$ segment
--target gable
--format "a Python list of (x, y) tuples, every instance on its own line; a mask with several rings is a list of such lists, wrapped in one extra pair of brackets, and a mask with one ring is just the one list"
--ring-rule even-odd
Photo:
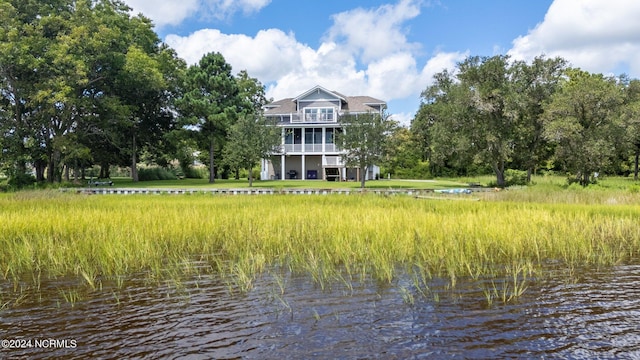
[(294, 98), (288, 98), (272, 102), (264, 106), (264, 114), (268, 116), (286, 115), (298, 113), (302, 114), (306, 108), (332, 108), (340, 114), (343, 112), (356, 113), (379, 112), (386, 108), (386, 103), (378, 99), (367, 96), (347, 96), (335, 91), (330, 91), (320, 86), (316, 86)]
[(317, 86), (313, 88), (295, 98), (294, 97), (294, 101), (301, 102), (311, 102), (326, 101), (333, 102), (346, 101), (343, 97), (336, 93), (323, 88), (321, 86)]

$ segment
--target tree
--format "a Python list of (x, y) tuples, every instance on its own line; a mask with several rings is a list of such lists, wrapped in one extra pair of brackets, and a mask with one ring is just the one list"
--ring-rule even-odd
[(422, 92), (422, 103), (410, 127), (416, 136), (417, 141), (421, 142), (424, 159), (430, 162), (431, 172), (435, 175), (442, 175), (442, 172), (451, 169), (455, 171), (455, 175), (465, 174), (468, 169), (473, 165), (474, 157), (473, 143), (468, 133), (469, 129), (469, 123), (474, 116), (469, 89), (465, 88), (451, 73), (446, 70), (434, 76), (434, 83)]
[(471, 57), (459, 64), (459, 71), (458, 78), (471, 97), (470, 102), (471, 107), (470, 112), (472, 116), (468, 118), (464, 131), (469, 137), (475, 155), (476, 161), (490, 165), (496, 176), (498, 186), (506, 186), (505, 173), (506, 165), (513, 154), (515, 142), (517, 137), (517, 127), (513, 117), (508, 111), (508, 104), (510, 92), (510, 78), (508, 56), (494, 56), (489, 58)]
[(418, 139), (429, 141), (428, 149), (432, 167), (438, 165), (455, 169), (458, 175), (466, 173), (465, 169), (473, 166), (490, 167), (496, 176), (497, 186), (506, 186), (505, 171), (507, 166), (514, 164), (531, 171), (546, 158), (548, 147), (542, 136), (542, 106), (555, 90), (565, 64), (564, 60), (537, 58), (529, 65), (523, 62), (509, 63), (509, 57), (500, 55), (491, 57), (470, 57), (460, 63), (455, 76), (445, 71), (434, 76), (434, 84), (422, 92), (423, 102), (411, 128), (418, 131)]
[(152, 142), (155, 137), (159, 137), (164, 132), (170, 130), (173, 117), (170, 111), (168, 100), (164, 95), (164, 90), (167, 86), (158, 61), (138, 47), (132, 45), (127, 51), (119, 86), (123, 103), (129, 107), (128, 116), (124, 125), (126, 132), (131, 140), (130, 146), (131, 168), (131, 176), (134, 182), (138, 181), (137, 164), (140, 143), (144, 144)]
[(603, 171), (609, 166), (616, 153), (616, 145), (621, 144), (624, 130), (620, 115), (620, 107), (624, 99), (624, 94), (621, 88), (614, 78), (604, 76), (600, 74), (592, 74), (576, 69), (569, 69), (567, 73), (567, 79), (563, 81), (558, 91), (551, 96), (551, 101), (546, 107), (543, 115), (544, 127), (544, 135), (547, 139), (555, 144), (555, 160), (575, 176), (581, 185), (586, 186), (591, 182), (590, 176), (595, 172)]
[(185, 94), (178, 104), (181, 111), (188, 121), (188, 125), (196, 129), (200, 147), (207, 149), (209, 156), (209, 182), (213, 183), (215, 179), (215, 154), (217, 141), (222, 143), (226, 137), (229, 126), (233, 123), (237, 115), (239, 104), (239, 94), (237, 82), (231, 73), (231, 67), (220, 53), (210, 53), (203, 56), (199, 63), (188, 68), (185, 77)]
[(348, 114), (341, 117), (339, 121), (343, 131), (336, 134), (336, 143), (340, 146), (343, 151), (341, 157), (343, 162), (349, 167), (354, 167), (360, 169), (360, 178), (361, 188), (365, 188), (366, 174), (367, 168), (383, 160), (384, 156), (385, 143), (389, 134), (396, 125), (387, 114), (370, 112), (365, 114)]
[(385, 174), (387, 173), (398, 178), (415, 178), (424, 179), (429, 177), (430, 175), (427, 161), (421, 161), (421, 151), (415, 138), (411, 131), (405, 127), (397, 127), (390, 135), (387, 142), (386, 156), (382, 163), (386, 169)]
[(527, 181), (530, 181), (534, 169), (551, 157), (552, 147), (542, 134), (544, 128), (542, 118), (544, 106), (555, 92), (566, 68), (566, 60), (559, 58), (547, 59), (543, 56), (538, 56), (529, 64), (523, 61), (514, 62), (511, 67), (512, 74), (509, 95), (509, 111), (515, 119), (517, 125), (514, 154), (514, 162), (522, 168), (527, 170)]
[[(36, 139), (37, 131), (35, 120), (38, 116), (38, 103), (35, 96), (39, 93), (39, 84), (48, 79), (48, 72), (43, 70), (47, 65), (45, 54), (48, 47), (56, 36), (55, 25), (56, 21), (49, 21), (50, 26), (45, 26), (55, 12), (57, 1), (49, 1), (50, 4), (43, 4), (33, 0), (23, 1), (0, 1), (0, 96), (4, 112), (2, 127), (3, 133), (2, 165), (9, 177), (23, 177), (27, 172), (27, 163), (42, 164), (42, 151)], [(44, 179), (44, 171), (37, 171), (38, 179)]]
[(261, 82), (255, 78), (251, 78), (248, 74), (246, 70), (241, 70), (236, 77), (237, 84), (238, 86), (239, 98), (241, 102), (241, 110), (248, 115), (249, 113), (257, 115), (261, 114), (263, 111), (263, 106), (268, 102), (265, 95), (265, 89)]
[[(91, 97), (94, 108), (100, 110), (100, 117), (94, 117), (89, 134), (102, 136), (96, 144), (107, 142), (108, 146), (99, 146), (100, 150), (110, 147), (127, 157), (133, 181), (138, 181), (137, 170), (137, 162), (140, 153), (149, 149), (155, 152), (163, 147), (164, 135), (175, 126), (173, 99), (179, 87), (180, 75), (186, 66), (177, 56), (174, 51), (161, 43), (149, 20), (143, 16), (129, 17), (130, 8), (119, 2), (102, 1), (96, 4), (92, 12), (84, 18), (95, 17), (87, 26), (97, 29), (91, 33), (100, 33), (82, 42), (78, 47), (83, 53), (98, 54), (87, 58), (87, 68), (95, 82), (84, 93)], [(106, 167), (109, 161), (117, 161), (117, 165), (126, 165), (119, 156), (115, 159), (102, 151), (94, 151), (95, 155), (107, 156), (95, 158)], [(92, 136), (93, 141), (98, 136)]]
[(633, 154), (634, 162), (634, 179), (638, 181), (640, 154), (640, 80), (634, 79), (627, 84), (625, 88), (625, 99), (623, 107), (623, 117), (624, 125), (626, 129), (627, 140), (626, 142), (630, 147)]
[(412, 137), (415, 143), (415, 151), (419, 153), (420, 160), (425, 161), (430, 161), (432, 152), (430, 147), (431, 143), (430, 130), (434, 123), (433, 115), (429, 110), (428, 106), (422, 103), (411, 122), (409, 129)]
[(437, 161), (441, 163), (453, 160), (458, 162), (458, 166), (469, 166), (471, 161), (475, 164), (490, 166), (496, 176), (498, 186), (505, 186), (505, 173), (506, 165), (513, 155), (517, 129), (514, 119), (509, 112), (510, 81), (509, 56), (477, 57), (470, 57), (458, 64), (458, 71), (455, 79), (446, 71), (435, 76), (435, 84), (423, 92), (423, 106), (428, 108), (420, 111), (431, 118), (430, 138)]
[(275, 152), (281, 141), (280, 132), (274, 121), (271, 121), (262, 116), (256, 118), (254, 114), (243, 114), (231, 127), (229, 131), (228, 141), (224, 150), (226, 163), (231, 166), (243, 166), (247, 168), (249, 172), (249, 186), (253, 185), (253, 168), (258, 164), (260, 160)]
[(12, 109), (12, 118), (3, 127), (10, 139), (6, 144), (7, 163), (18, 173), (26, 172), (26, 163), (34, 163), (38, 180), (46, 179), (51, 182), (61, 180), (62, 166), (85, 166), (92, 160), (104, 163), (104, 159), (94, 157), (116, 151), (120, 152), (127, 147), (120, 136), (123, 132), (131, 139), (137, 130), (145, 136), (138, 142), (146, 146), (151, 139), (147, 134), (157, 134), (157, 129), (165, 130), (172, 117), (168, 107), (168, 95), (165, 72), (159, 70), (164, 50), (149, 20), (141, 16), (131, 17), (129, 7), (117, 0), (10, 0), (0, 2), (2, 24), (0, 28), (0, 96)]
[(248, 73), (243, 70), (236, 76), (241, 115), (235, 124), (230, 127), (226, 145), (224, 149), (225, 163), (230, 166), (236, 168), (243, 166), (249, 170), (249, 186), (253, 184), (253, 169), (260, 160), (275, 152), (281, 141), (280, 132), (275, 122), (266, 119), (262, 114), (262, 108), (267, 103), (264, 87), (257, 79), (249, 77)]

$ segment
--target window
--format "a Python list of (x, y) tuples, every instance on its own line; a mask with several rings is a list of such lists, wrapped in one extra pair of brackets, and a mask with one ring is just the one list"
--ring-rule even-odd
[(334, 129), (332, 128), (327, 128), (326, 130), (325, 139), (325, 143), (328, 144), (333, 144), (334, 142)]
[(318, 121), (318, 109), (314, 108), (306, 108), (305, 111), (305, 121)]
[(305, 144), (321, 144), (322, 142), (322, 129), (320, 128), (308, 128), (306, 129), (305, 130)]
[(285, 144), (302, 144), (302, 129), (300, 128), (295, 128), (293, 129), (287, 129), (285, 132)]
[(305, 108), (304, 112), (305, 120), (309, 122), (320, 121), (333, 121), (334, 117), (334, 108)]
[(322, 108), (321, 110), (320, 108), (321, 119), (324, 121), (333, 121), (333, 108)]

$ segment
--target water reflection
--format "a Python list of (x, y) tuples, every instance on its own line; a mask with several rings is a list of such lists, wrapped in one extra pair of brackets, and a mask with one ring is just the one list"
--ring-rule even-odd
[[(306, 277), (286, 277), (287, 285), (283, 293), (270, 276), (258, 279), (253, 290), (246, 294), (230, 294), (228, 285), (213, 275), (185, 281), (178, 287), (171, 283), (153, 284), (131, 278), (122, 289), (104, 287), (73, 304), (51, 300), (7, 308), (0, 313), (0, 339), (74, 339), (78, 345), (73, 348), (0, 349), (0, 358), (37, 359), (62, 358), (167, 358), (171, 359), (250, 358), (471, 358), (640, 358), (640, 266), (621, 266), (604, 271), (592, 269), (569, 281), (565, 276), (550, 276), (529, 284), (526, 293), (516, 301), (505, 304), (497, 302), (490, 306), (475, 284), (460, 282), (453, 291), (442, 286), (425, 297), (411, 287), (411, 281), (401, 279), (390, 286), (373, 282), (348, 286), (333, 283), (331, 290), (322, 290)], [(42, 289), (43, 294), (60, 294), (60, 283)], [(407, 302), (407, 288), (414, 302)]]

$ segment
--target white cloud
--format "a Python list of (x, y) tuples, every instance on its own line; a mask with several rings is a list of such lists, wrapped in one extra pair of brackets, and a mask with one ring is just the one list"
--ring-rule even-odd
[(410, 53), (404, 52), (390, 55), (370, 64), (367, 69), (367, 73), (369, 80), (369, 90), (371, 96), (388, 99), (393, 98), (401, 98), (415, 94), (415, 90), (419, 83), (425, 84), (421, 80), (421, 74), (417, 72), (416, 60)]
[(516, 38), (513, 42), (513, 47), (508, 53), (517, 59), (531, 60), (533, 57), (544, 54), (550, 57), (560, 56), (569, 61), (572, 65), (591, 72), (617, 74), (620, 68), (626, 69), (632, 77), (640, 77), (640, 15), (640, 3), (636, 0), (555, 0), (548, 10), (544, 20), (526, 35)]
[(209, 15), (219, 19), (224, 19), (237, 12), (241, 12), (246, 15), (257, 12), (268, 5), (272, 0), (201, 0), (202, 7), (209, 10)]
[(288, 73), (293, 69), (301, 68), (304, 59), (314, 56), (315, 51), (305, 45), (298, 43), (293, 34), (287, 34), (280, 30), (276, 29), (260, 30), (254, 38), (243, 34), (224, 34), (214, 29), (202, 29), (186, 37), (174, 35), (168, 35), (164, 41), (175, 50), (179, 56), (186, 60), (188, 64), (196, 64), (204, 54), (211, 52), (220, 52), (228, 63), (232, 65), (234, 73), (243, 70), (247, 70), (251, 76), (259, 79), (263, 82), (275, 81)]
[[(223, 34), (219, 30), (209, 29), (199, 30), (185, 37), (174, 35), (167, 36), (165, 42), (190, 64), (194, 64), (207, 52), (220, 52), (236, 73), (246, 69), (251, 76), (258, 78), (267, 88), (267, 96), (278, 99), (296, 96), (317, 85), (349, 95), (369, 95), (389, 102), (395, 99), (414, 98), (417, 104), (420, 93), (431, 81), (433, 75), (445, 68), (453, 69), (457, 61), (464, 59), (465, 53), (437, 53), (422, 66), (418, 65), (417, 54), (418, 46), (408, 43), (403, 32), (403, 22), (419, 14), (419, 3), (411, 0), (402, 0), (396, 5), (386, 5), (370, 10), (358, 9), (333, 16), (334, 23), (317, 49), (297, 41), (294, 34), (275, 29), (260, 30), (255, 36), (240, 34)], [(399, 115), (405, 123), (407, 115), (415, 109), (406, 110), (405, 114)]]
[(241, 12), (246, 15), (258, 12), (269, 4), (272, 0), (183, 0), (179, 1), (171, 0), (124, 0), (133, 10), (134, 14), (142, 13), (151, 19), (157, 27), (162, 27), (168, 25), (177, 25), (181, 23), (186, 19), (193, 16), (198, 16), (201, 18), (214, 18), (222, 20), (227, 18), (238, 12)]
[(412, 121), (415, 115), (415, 113), (409, 113), (402, 112), (398, 113), (394, 113), (391, 117), (391, 119), (395, 121), (401, 126), (406, 127), (410, 127)]
[(447, 53), (441, 52), (436, 54), (430, 58), (422, 70), (423, 81), (427, 79), (432, 79), (435, 74), (441, 72), (445, 69), (452, 71), (455, 70), (456, 64), (464, 60), (470, 55), (468, 51), (464, 52), (459, 52)]
[(157, 27), (161, 27), (167, 25), (175, 25), (179, 24), (187, 18), (195, 14), (199, 8), (199, 0), (183, 0), (179, 2), (171, 0), (124, 0), (133, 10), (133, 14), (141, 13), (152, 20)]
[(328, 30), (327, 41), (341, 42), (348, 48), (353, 50), (356, 55), (361, 56), (363, 62), (367, 62), (383, 57), (390, 53), (418, 48), (419, 44), (412, 44), (408, 42), (404, 32), (403, 23), (408, 20), (417, 17), (420, 13), (420, 1), (412, 0), (401, 0), (397, 5), (383, 5), (376, 9), (367, 9), (359, 8), (333, 15), (334, 25)]

